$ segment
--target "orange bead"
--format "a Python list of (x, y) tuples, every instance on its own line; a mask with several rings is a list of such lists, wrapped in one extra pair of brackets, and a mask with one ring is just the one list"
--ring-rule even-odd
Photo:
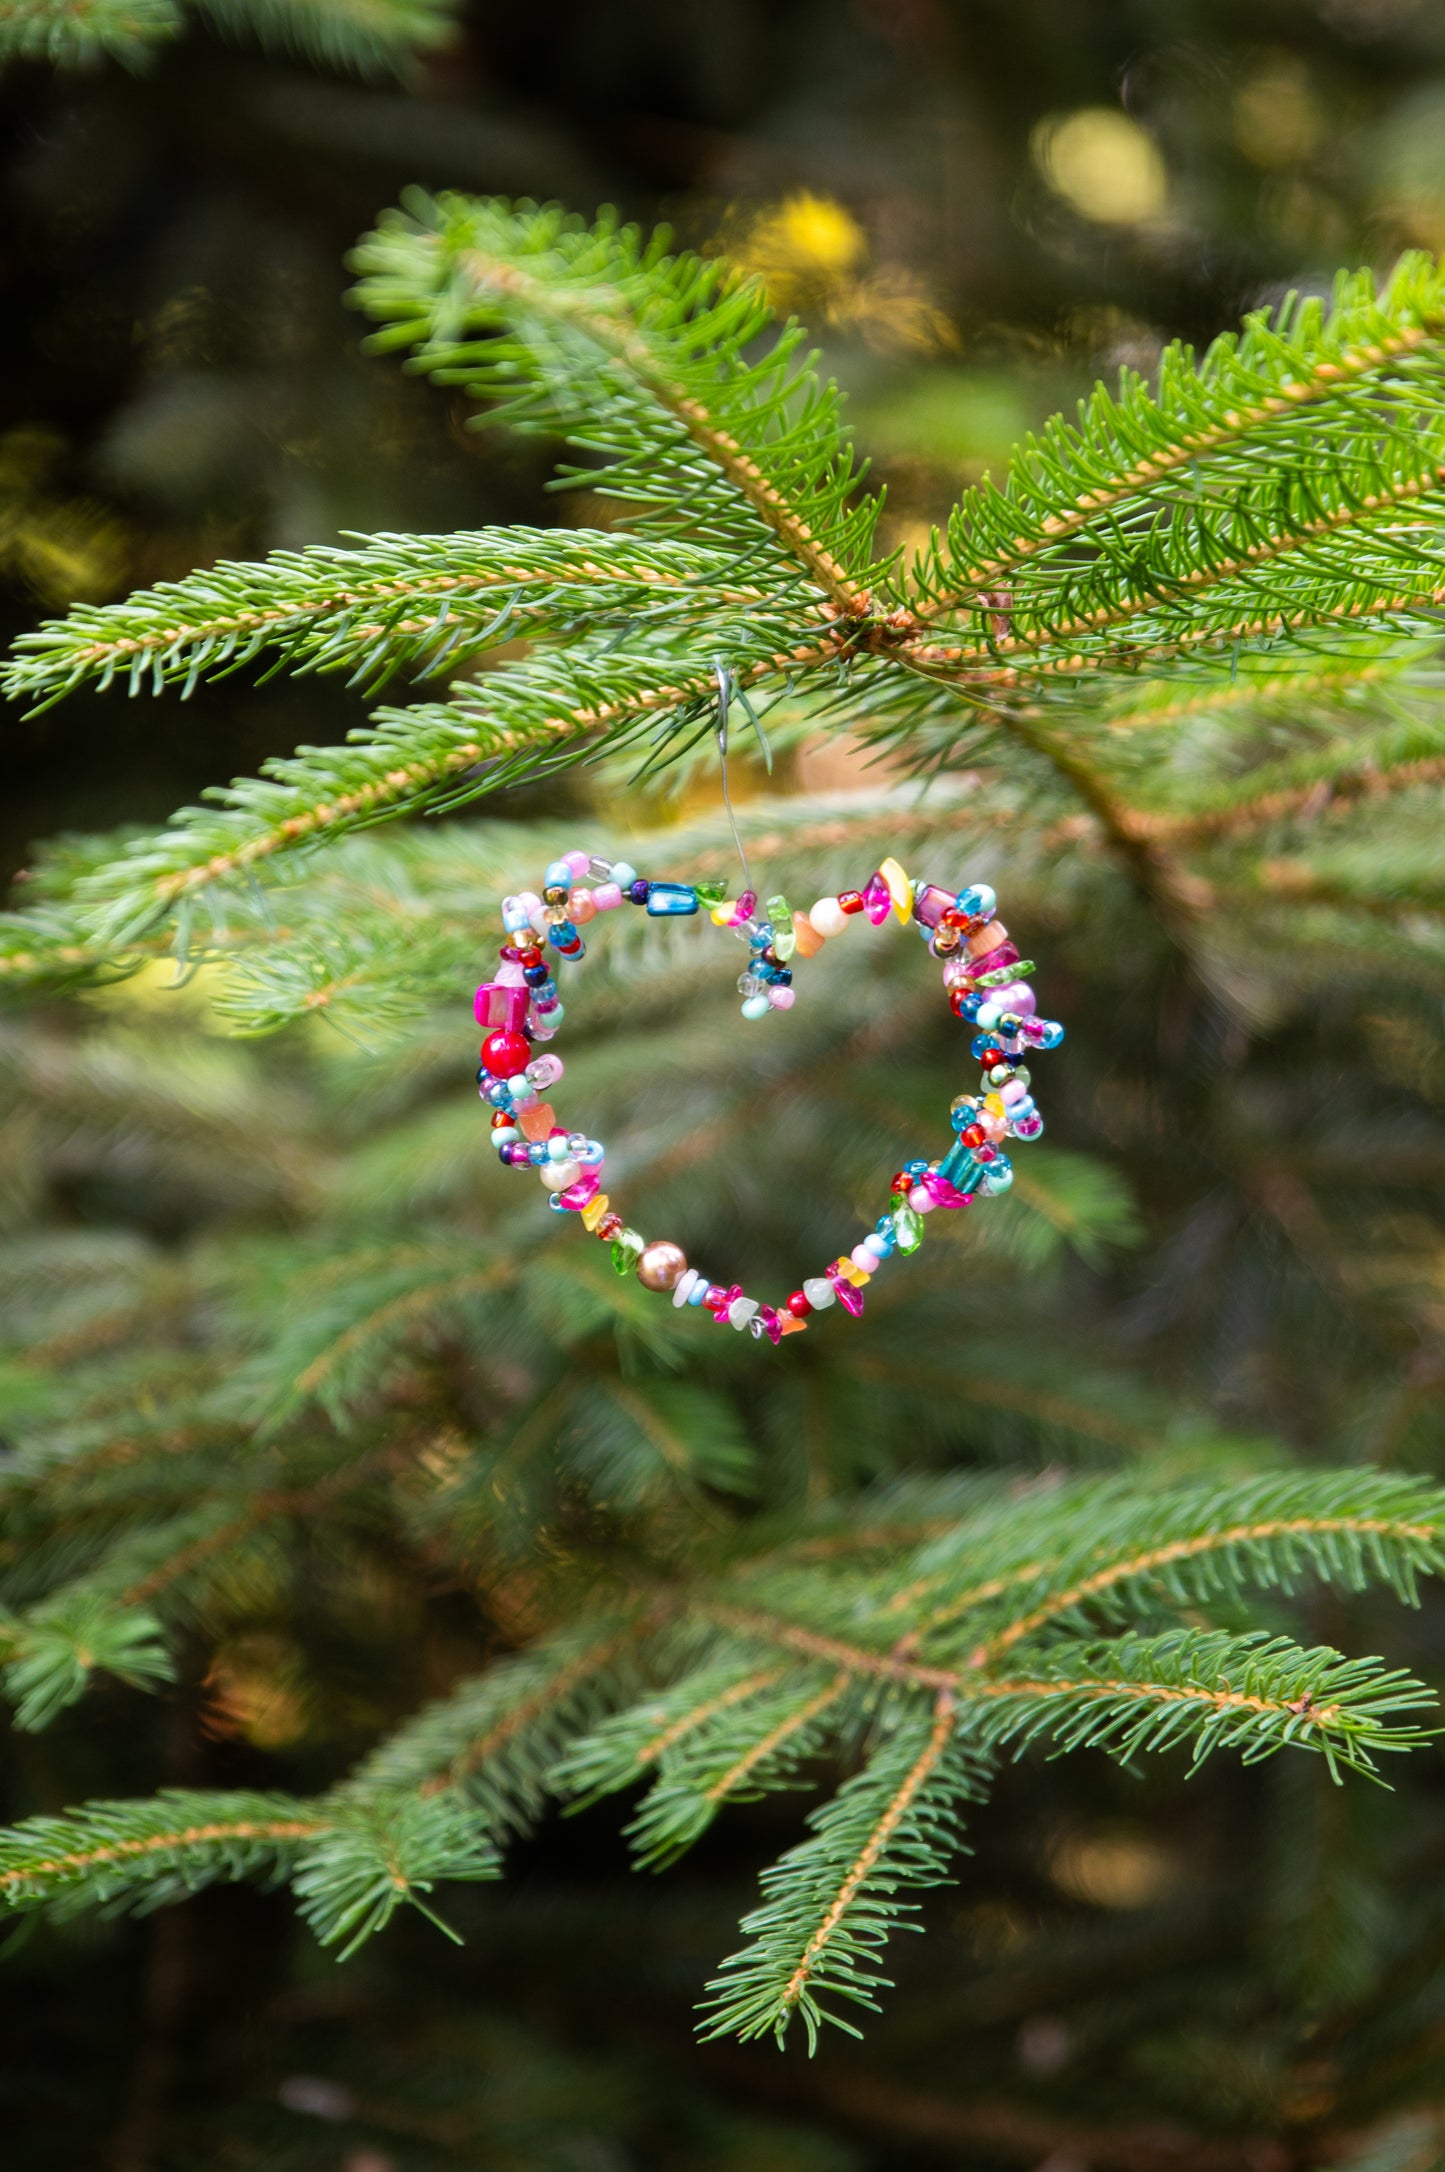
[(825, 937), (815, 926), (807, 914), (800, 911), (794, 911), (792, 918), (797, 953), (805, 958), (814, 956), (824, 945)]
[(778, 1319), (780, 1334), (785, 1335), (801, 1331), (806, 1331), (807, 1321), (790, 1313), (784, 1312), (779, 1312)]
[(993, 920), (977, 932), (967, 937), (967, 948), (971, 957), (981, 956), (1003, 944), (1008, 938), (1008, 931), (1000, 921)]
[(550, 1136), (557, 1123), (555, 1111), (551, 1105), (544, 1102), (519, 1113), (518, 1122), (523, 1135), (530, 1141), (544, 1140)]

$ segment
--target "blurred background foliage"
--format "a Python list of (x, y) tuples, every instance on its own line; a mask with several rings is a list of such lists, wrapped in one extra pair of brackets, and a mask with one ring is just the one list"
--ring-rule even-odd
[[(66, 73), (18, 59), (0, 73), (0, 609), (7, 637), (67, 602), (342, 533), (602, 518), (586, 496), (547, 497), (545, 448), (470, 429), (464, 406), (361, 356), (340, 265), (353, 239), (406, 182), (614, 204), (747, 264), (814, 327), (889, 492), (888, 535), (913, 539), (1022, 432), (1124, 360), (1146, 370), (1166, 336), (1206, 337), (1288, 286), (1445, 239), (1445, 15), (1434, 0), (708, 0), (558, 0), (546, 15), (471, 1), (448, 36), (368, 78), (267, 51), (218, 11), (147, 54)], [(896, 1960), (900, 1991), (860, 2057), (695, 2048), (690, 2003), (791, 1819), (774, 1803), (743, 1812), (662, 1885), (630, 1880), (608, 1815), (547, 1826), (501, 1888), (448, 1896), (462, 1951), (409, 1922), (340, 1970), (265, 1895), (220, 1892), (144, 1926), (93, 1926), (29, 1939), (0, 1979), (6, 2172), (208, 2166), (265, 2171), (878, 2172), (931, 2164), (1266, 2172), (1333, 2163), (1421, 2172), (1440, 2161), (1445, 2034), (1438, 1994), (1445, 1803), (1430, 1769), (1402, 1802), (1286, 1770), (1139, 1781), (1089, 1765), (1017, 1775), (978, 1820), (977, 1858)], [(1070, 1043), (1048, 1084), (1057, 1140), (1113, 1164), (1082, 1220), (1104, 1234), (1081, 1261), (1048, 1239), (972, 1265), (1018, 1342), (1019, 1409), (979, 1407), (915, 1441), (920, 1460), (1218, 1455), (1217, 1428), (1306, 1455), (1438, 1469), (1445, 1178), (1439, 976), (1421, 960), (1336, 1004), (1327, 994), (1259, 1033), (1207, 1000), (1115, 882), (1073, 891), (1042, 860), (1019, 876)], [(269, 1257), (322, 1222), (391, 1229), (436, 1210), (464, 1145), (439, 1028), (389, 1074), (325, 1030), (251, 1046), (223, 1034), (199, 984), (183, 1017), (156, 977), (35, 1015), (7, 1044), (4, 1211), (53, 1244), (42, 1326), (48, 1363), (112, 1353), (119, 1393), (159, 1373), (211, 1363), (227, 1273), (264, 1294)], [(237, 1613), (204, 1675), (153, 1708), (107, 1692), (44, 1738), (13, 1737), (6, 1791), (14, 1809), (174, 1782), (329, 1776), (417, 1691), (448, 1679), (469, 1630), (366, 1544), (365, 1528)], [(87, 696), (8, 730), (0, 854), (21, 879), (33, 839), (159, 818), (207, 784), (303, 741), (338, 742), (361, 712), (340, 685), (236, 680), (155, 706)], [(826, 1489), (887, 1468), (888, 1340), (871, 1334), (856, 1378), (813, 1353), (813, 1428), (760, 1424), (779, 1486)], [(1431, 929), (1432, 802), (1402, 834), (1401, 908)], [(835, 1139), (850, 1170), (887, 1158), (866, 1064)], [(1356, 1649), (1399, 1649), (1399, 1621), (1325, 1598), (1312, 1626)], [(815, 790), (859, 781), (844, 747), (793, 756), (785, 781)], [(493, 1577), (491, 1633), (525, 1634), (534, 1593), (524, 1575)], [(727, 1204), (758, 1252), (789, 1242), (745, 1183)], [(817, 1062), (860, 1029), (869, 976), (834, 1001)], [(939, 1298), (917, 1307), (902, 1357), (957, 1337)], [(1445, 1624), (1426, 1611), (1412, 1660), (1440, 1678)], [(1333, 1212), (1343, 1192), (1391, 1184), (1390, 1216)], [(558, 812), (558, 788), (515, 794), (501, 816)], [(716, 1062), (724, 1026), (705, 1023), (678, 1061)], [(91, 1263), (64, 1307), (65, 1245), (82, 1237)], [(5, 1383), (17, 1413), (34, 1380), (23, 1364)]]

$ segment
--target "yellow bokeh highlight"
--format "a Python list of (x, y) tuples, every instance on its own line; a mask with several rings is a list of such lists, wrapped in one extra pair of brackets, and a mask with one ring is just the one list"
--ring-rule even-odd
[(1033, 129), (1029, 148), (1037, 170), (1052, 189), (1083, 217), (1103, 225), (1138, 225), (1160, 218), (1168, 201), (1168, 175), (1161, 153), (1152, 138), (1128, 116), (1112, 108), (1088, 107), (1064, 116), (1048, 116)]
[(869, 345), (890, 353), (927, 354), (956, 345), (955, 330), (911, 268), (895, 264), (871, 265), (869, 237), (858, 219), (838, 201), (802, 190), (743, 219), (732, 218), (720, 244), (741, 273), (761, 281), (774, 308), (799, 312), (857, 336)]
[(1326, 125), (1324, 113), (1312, 90), (1308, 71), (1296, 55), (1280, 52), (1264, 55), (1252, 73), (1241, 83), (1234, 94), (1232, 118), (1235, 142), (1245, 157), (1266, 170), (1285, 168), (1306, 161), (1321, 145)]
[(867, 238), (859, 222), (838, 202), (804, 190), (761, 212), (734, 254), (744, 268), (762, 278), (772, 294), (775, 287), (803, 278), (837, 279), (859, 267), (867, 253)]

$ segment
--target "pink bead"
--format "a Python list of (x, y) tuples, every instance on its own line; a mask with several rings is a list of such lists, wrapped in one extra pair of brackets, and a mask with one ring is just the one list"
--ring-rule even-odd
[(623, 901), (623, 892), (617, 883), (608, 882), (597, 886), (592, 893), (592, 901), (597, 911), (607, 911), (620, 907)]
[(588, 1169), (578, 1179), (559, 1194), (562, 1206), (568, 1209), (578, 1211), (589, 1203), (600, 1189), (600, 1177), (597, 1169)]
[(590, 854), (579, 850), (572, 850), (561, 856), (573, 874), (580, 880), (588, 874), (591, 863)]
[(850, 1257), (854, 1265), (870, 1275), (875, 1271), (878, 1263), (878, 1255), (871, 1252), (861, 1243), (852, 1250)]
[(892, 898), (886, 882), (881, 875), (875, 872), (862, 892), (864, 908), (871, 923), (879, 926), (886, 919), (892, 906)]
[(950, 989), (960, 984), (968, 984), (971, 979), (971, 961), (955, 955), (948, 958), (943, 966), (943, 984)]
[(953, 907), (954, 899), (950, 893), (930, 884), (917, 895), (914, 906), (914, 918), (929, 929), (938, 925), (943, 912)]
[(1009, 1080), (1002, 1088), (1000, 1096), (1006, 1107), (1026, 1098), (1028, 1094), (1028, 1088), (1019, 1079)]
[(1003, 1011), (1022, 1017), (1032, 1016), (1036, 1008), (1036, 994), (1027, 982), (1019, 981), (994, 990), (989, 999), (998, 1004)]
[(512, 988), (522, 987), (526, 985), (524, 967), (512, 961), (504, 961), (497, 967), (495, 985)]
[(795, 989), (790, 985), (772, 985), (768, 990), (768, 1000), (770, 1007), (784, 1011), (792, 1007), (795, 1000)]
[(951, 1210), (966, 1206), (969, 1202), (969, 1195), (959, 1191), (948, 1181), (935, 1172), (931, 1172), (920, 1180), (921, 1185), (934, 1199), (936, 1205)]
[(1016, 946), (1011, 941), (1000, 944), (995, 949), (969, 960), (969, 971), (975, 976), (992, 971), (1004, 966), (1018, 964), (1021, 956)]
[(597, 909), (593, 893), (588, 888), (574, 888), (570, 893), (568, 903), (569, 916), (576, 926), (586, 925), (595, 915)]
[(729, 921), (730, 927), (744, 924), (751, 919), (757, 904), (757, 893), (750, 889), (745, 889), (736, 901), (734, 911)]
[(781, 1341), (782, 1331), (777, 1310), (766, 1305), (760, 1305), (753, 1325), (755, 1334), (759, 1325), (775, 1346)]
[(921, 1183), (914, 1186), (908, 1196), (909, 1203), (918, 1213), (927, 1213), (933, 1211), (938, 1202)]
[(548, 1088), (564, 1075), (564, 1066), (562, 1058), (549, 1054), (534, 1059), (527, 1067), (526, 1075), (537, 1088)]
[(502, 1030), (515, 1033), (520, 1031), (526, 1019), (529, 993), (524, 984), (506, 984), (499, 980), (478, 987), (474, 1000), (474, 1013), (477, 1023), (487, 1031)]
[(864, 1311), (864, 1299), (861, 1290), (839, 1274), (834, 1266), (830, 1265), (825, 1271), (835, 1290), (838, 1300), (849, 1313), (856, 1317)]

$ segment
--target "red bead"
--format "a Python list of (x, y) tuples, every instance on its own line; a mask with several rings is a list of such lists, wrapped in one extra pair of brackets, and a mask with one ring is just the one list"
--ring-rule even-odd
[(986, 1143), (987, 1135), (983, 1129), (978, 1124), (969, 1124), (960, 1135), (961, 1141), (972, 1150)]
[(508, 1128), (515, 1128), (516, 1118), (510, 1110), (497, 1110), (491, 1118), (491, 1129), (496, 1130)]
[(906, 1195), (913, 1187), (914, 1179), (905, 1172), (900, 1171), (891, 1179), (890, 1191), (895, 1194)]
[(503, 1029), (489, 1034), (481, 1045), (481, 1059), (494, 1076), (504, 1078), (514, 1076), (524, 1070), (532, 1055), (531, 1043), (524, 1034)]
[(846, 890), (838, 893), (837, 903), (846, 914), (855, 915), (863, 911), (864, 901), (861, 892), (854, 890)]
[(814, 1308), (802, 1290), (796, 1290), (786, 1299), (786, 1309), (793, 1317), (802, 1318), (811, 1313)]
[(962, 1017), (964, 1013), (964, 1006), (973, 991), (967, 987), (957, 986), (951, 992), (949, 998), (950, 1008), (955, 1015)]

